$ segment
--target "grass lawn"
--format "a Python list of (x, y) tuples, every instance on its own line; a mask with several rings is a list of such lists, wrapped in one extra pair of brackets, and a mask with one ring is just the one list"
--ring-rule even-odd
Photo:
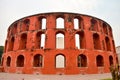
[(100, 79), (103, 80), (113, 80), (111, 78), (107, 78), (105, 79)]

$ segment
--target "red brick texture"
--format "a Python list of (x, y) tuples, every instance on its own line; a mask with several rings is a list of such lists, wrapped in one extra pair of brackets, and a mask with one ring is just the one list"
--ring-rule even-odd
[[(38, 14), (26, 17), (23, 18), (18, 20), (11, 24), (9, 28), (8, 27), (8, 32), (5, 44), (5, 48), (4, 53), (2, 57), (2, 66), (4, 67), (4, 71), (6, 72), (15, 73), (36, 74), (82, 74), (105, 73), (109, 72), (109, 69), (110, 65), (114, 64), (114, 66), (117, 62), (117, 59), (112, 31), (112, 30), (109, 24), (102, 20), (95, 17), (90, 16), (81, 14), (73, 13), (54, 12), (56, 13), (46, 13)], [(56, 48), (56, 35), (60, 33), (64, 35), (64, 48), (62, 49)], [(57, 68), (56, 65), (56, 57), (60, 55), (64, 56), (64, 66), (61, 68)], [(64, 22), (64, 28), (58, 28), (56, 27), (58, 18), (62, 18)], [(77, 33), (80, 37), (79, 42), (80, 40), (80, 49), (76, 46), (76, 42), (75, 36)], [(44, 34), (45, 36), (45, 41), (44, 46), (41, 46), (41, 35)], [(78, 27), (76, 30), (75, 28), (74, 19), (78, 19)], [(45, 28), (42, 28), (43, 21), (41, 20), (46, 19)]]

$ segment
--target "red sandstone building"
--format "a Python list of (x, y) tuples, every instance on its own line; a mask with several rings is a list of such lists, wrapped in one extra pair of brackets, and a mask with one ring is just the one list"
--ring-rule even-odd
[(8, 32), (5, 44), (5, 48), (4, 53), (2, 57), (2, 65), (4, 69), (5, 72), (15, 73), (19, 73), (34, 74), (34, 73), (41, 74), (86, 74), (101, 73), (105, 73), (109, 72), (109, 68), (111, 64), (115, 64), (117, 63), (117, 59), (112, 31), (112, 30), (109, 24), (102, 20), (95, 17), (90, 16), (81, 14), (73, 13), (54, 12), (56, 13), (46, 13), (38, 14), (22, 18), (12, 23), (8, 29)]

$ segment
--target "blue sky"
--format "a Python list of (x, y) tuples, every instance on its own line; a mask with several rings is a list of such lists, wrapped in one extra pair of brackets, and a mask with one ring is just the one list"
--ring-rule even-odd
[(116, 46), (119, 46), (120, 44), (120, 19), (120, 0), (0, 0), (0, 45), (4, 45), (5, 40), (7, 35), (7, 30), (10, 24), (11, 24), (15, 21), (23, 17), (35, 14), (47, 12), (73, 12), (78, 13), (85, 14), (89, 15), (94, 16), (103, 20), (110, 24), (113, 30), (113, 34)]

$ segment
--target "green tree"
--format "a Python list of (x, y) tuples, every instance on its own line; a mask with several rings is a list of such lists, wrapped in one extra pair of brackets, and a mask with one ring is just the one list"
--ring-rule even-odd
[(4, 47), (2, 46), (0, 46), (0, 64), (1, 62), (1, 58), (3, 53)]

